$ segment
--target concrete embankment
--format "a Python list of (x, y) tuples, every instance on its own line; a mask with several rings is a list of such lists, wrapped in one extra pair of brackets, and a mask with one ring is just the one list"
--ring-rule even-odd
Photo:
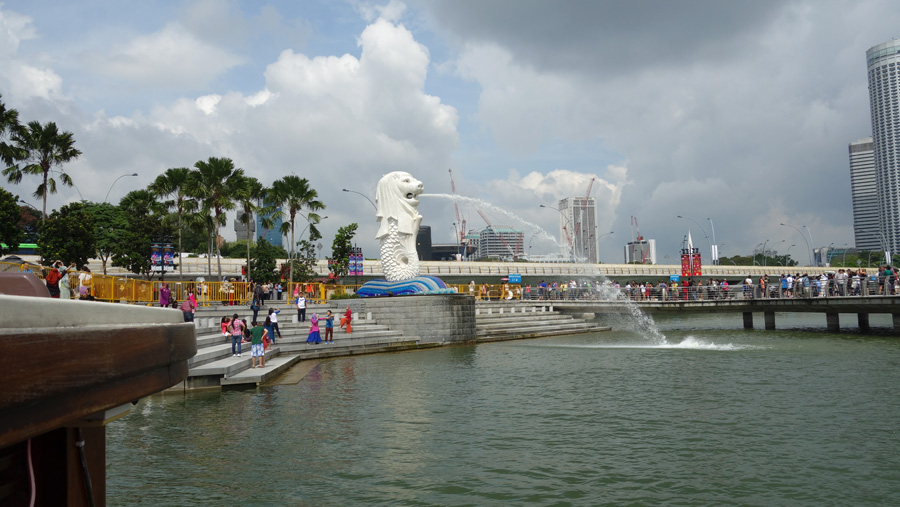
[[(451, 345), (535, 338), (558, 335), (596, 332), (610, 330), (586, 320), (559, 313), (546, 303), (514, 301), (475, 302), (465, 295), (452, 298), (416, 300), (405, 298), (394, 298), (391, 305), (383, 306), (381, 301), (366, 305), (358, 301), (335, 301), (327, 305), (312, 305), (306, 311), (306, 322), (297, 322), (297, 310), (284, 302), (269, 305), (282, 311), (278, 315), (281, 336), (266, 353), (266, 368), (251, 368), (250, 343), (242, 343), (240, 356), (233, 356), (231, 339), (223, 335), (220, 328), (221, 317), (236, 314), (250, 321), (253, 313), (245, 306), (223, 306), (199, 309), (195, 317), (197, 332), (197, 355), (189, 362), (190, 370), (189, 377), (166, 392), (180, 392), (187, 390), (297, 382), (310, 368), (309, 362), (334, 357), (425, 349)], [(308, 320), (312, 314), (323, 315), (329, 309), (335, 316), (334, 344), (310, 344), (306, 342), (310, 326)], [(354, 308), (351, 334), (338, 327), (339, 320), (348, 305)], [(258, 316), (262, 320), (269, 307), (264, 307)], [(324, 322), (320, 321), (321, 333), (324, 338)]]

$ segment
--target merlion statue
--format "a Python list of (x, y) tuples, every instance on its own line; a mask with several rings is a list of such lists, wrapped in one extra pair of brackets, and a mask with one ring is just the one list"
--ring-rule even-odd
[(416, 240), (422, 217), (418, 212), (418, 197), (423, 193), (423, 184), (408, 173), (397, 171), (384, 175), (379, 181), (376, 192), (376, 218), (380, 225), (375, 238), (380, 240), (380, 252), (384, 279), (369, 280), (358, 289), (356, 294), (361, 297), (403, 296), (410, 295), (454, 293), (455, 289), (446, 285), (440, 278), (433, 276), (419, 276), (419, 260), (416, 248)]
[(418, 197), (423, 191), (423, 184), (407, 172), (395, 171), (383, 176), (377, 185), (376, 198), (376, 217), (379, 223), (379, 228), (375, 238), (380, 240), (380, 252), (383, 272), (387, 281), (394, 282), (413, 279), (419, 275), (419, 261), (416, 249), (416, 238), (422, 217), (418, 212)]

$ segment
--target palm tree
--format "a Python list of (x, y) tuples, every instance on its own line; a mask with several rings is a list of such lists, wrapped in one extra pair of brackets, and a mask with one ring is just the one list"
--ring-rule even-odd
[(212, 236), (214, 228), (214, 218), (209, 209), (198, 209), (196, 212), (187, 214), (183, 219), (183, 223), (186, 229), (198, 234), (201, 233), (207, 237), (207, 262), (208, 266), (207, 275), (211, 275), (212, 244), (213, 244)]
[(306, 218), (309, 223), (310, 235), (318, 234), (315, 224), (321, 219), (315, 212), (324, 209), (325, 205), (321, 201), (317, 200), (318, 196), (316, 190), (310, 188), (308, 180), (294, 175), (287, 175), (273, 183), (271, 197), (272, 204), (281, 207), (280, 211), (274, 211), (270, 218), (279, 215), (283, 218), (286, 213), (289, 221), (282, 223), (281, 231), (284, 236), (289, 230), (291, 235), (290, 252), (290, 281), (293, 282), (293, 259), (296, 242), (294, 236), (296, 215), (305, 208), (308, 212)]
[(234, 194), (240, 208), (238, 215), (238, 219), (246, 226), (247, 234), (247, 266), (246, 271), (248, 281), (250, 277), (251, 267), (250, 248), (253, 238), (250, 232), (250, 223), (253, 218), (255, 212), (259, 212), (263, 208), (257, 204), (260, 200), (264, 200), (269, 190), (263, 186), (260, 181), (253, 177), (246, 177), (240, 182), (238, 190)]
[(203, 207), (211, 211), (213, 218), (215, 249), (217, 257), (218, 276), (221, 280), (222, 274), (220, 253), (218, 239), (220, 226), (225, 224), (225, 212), (235, 208), (234, 193), (240, 189), (240, 183), (244, 178), (244, 173), (242, 169), (234, 167), (233, 161), (228, 158), (221, 158), (211, 157), (206, 161), (197, 161), (194, 166), (196, 170), (190, 173), (191, 175), (186, 185), (187, 194), (199, 200)]
[[(0, 161), (7, 165), (12, 165), (14, 161), (11, 155), (10, 147), (7, 143), (2, 141), (6, 132), (10, 132), (19, 127), (18, 118), (18, 112), (14, 109), (7, 109), (0, 99)], [(0, 95), (1, 100), (3, 95)]]
[[(37, 188), (33, 195), (42, 198), (43, 202), (42, 226), (46, 217), (47, 195), (57, 193), (56, 180), (49, 176), (54, 166), (58, 167), (79, 157), (83, 153), (75, 148), (73, 134), (69, 132), (60, 132), (54, 122), (48, 122), (45, 126), (36, 120), (25, 125), (13, 128), (8, 149), (8, 157), (12, 159), (9, 163), (16, 162), (24, 163), (23, 168), (17, 163), (3, 170), (3, 175), (7, 177), (10, 183), (19, 184), (25, 174), (38, 175), (42, 176), (42, 182)], [(60, 168), (59, 173), (61, 183), (69, 187), (73, 186), (72, 178)]]
[(190, 178), (191, 169), (182, 167), (180, 168), (168, 168), (164, 174), (158, 176), (148, 188), (152, 192), (159, 198), (173, 196), (172, 200), (167, 201), (163, 204), (169, 209), (173, 209), (177, 216), (179, 263), (179, 275), (183, 275), (182, 261), (183, 253), (182, 243), (183, 217), (184, 213), (196, 210), (196, 202), (187, 193), (186, 187)]

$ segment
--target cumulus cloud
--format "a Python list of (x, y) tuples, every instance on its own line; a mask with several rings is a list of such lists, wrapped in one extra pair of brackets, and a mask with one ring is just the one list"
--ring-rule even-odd
[(18, 50), (21, 42), (33, 39), (37, 37), (32, 18), (7, 10), (0, 12), (0, 67), (3, 71), (0, 75), (0, 89), (5, 90), (5, 100), (24, 100), (34, 97), (46, 99), (60, 94), (62, 81), (59, 75), (49, 68), (38, 66), (22, 61), (18, 56)]
[[(531, 3), (528, 9), (520, 3), (446, 2), (428, 3), (437, 29), (459, 44), (454, 62), (457, 74), (481, 87), (476, 117), (499, 146), (511, 154), (536, 154), (549, 143), (594, 143), (628, 160), (628, 185), (622, 187), (620, 203), (614, 211), (616, 229), (626, 230), (630, 214), (640, 217), (646, 235), (675, 251), (681, 235), (691, 224), (678, 225), (675, 215), (709, 218), (733, 235), (724, 254), (746, 253), (767, 235), (788, 234), (777, 227), (779, 222), (795, 222), (834, 232), (837, 237), (853, 238), (846, 144), (869, 133), (864, 51), (891, 36), (900, 16), (877, 0), (853, 5), (803, 2), (736, 5), (702, 1), (644, 7), (602, 2)], [(857, 26), (882, 35), (860, 37)], [(708, 23), (710, 8), (722, 22)], [(887, 14), (871, 27), (876, 11)], [(758, 222), (747, 218), (765, 216), (768, 220)]]
[(140, 86), (185, 89), (201, 89), (207, 86), (211, 80), (223, 72), (244, 63), (245, 59), (200, 39), (178, 23), (170, 23), (153, 34), (137, 36), (127, 43), (113, 47), (107, 54), (90, 53), (84, 56), (85, 61), (99, 72), (111, 77), (128, 81)]

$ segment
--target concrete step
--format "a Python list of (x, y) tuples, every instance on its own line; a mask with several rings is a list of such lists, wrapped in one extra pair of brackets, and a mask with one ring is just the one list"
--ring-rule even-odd
[(266, 363), (265, 368), (251, 368), (252, 362), (245, 368), (230, 375), (221, 378), (219, 382), (221, 386), (248, 384), (259, 384), (271, 380), (280, 375), (302, 358), (299, 354), (282, 354), (270, 357), (267, 352)]
[(545, 337), (559, 335), (580, 334), (593, 332), (610, 331), (610, 327), (594, 326), (590, 325), (577, 328), (570, 328), (548, 329), (545, 326), (537, 330), (527, 331), (529, 330), (512, 330), (508, 333), (493, 333), (478, 336), (476, 341), (480, 343), (487, 342), (516, 340)]
[(528, 324), (517, 326), (489, 327), (476, 327), (476, 335), (482, 336), (494, 334), (499, 335), (512, 333), (516, 333), (521, 331), (530, 332), (537, 332), (543, 330), (550, 332), (555, 330), (564, 329), (576, 329), (598, 327), (594, 324), (581, 321), (573, 322), (555, 323), (551, 325), (543, 324)]
[(533, 314), (529, 313), (521, 314), (507, 314), (497, 315), (499, 314), (487, 315), (483, 314), (476, 316), (476, 320), (480, 322), (512, 322), (530, 320), (545, 320), (549, 321), (556, 320), (565, 320), (571, 318), (573, 316), (554, 312), (552, 313), (539, 313)]
[(563, 325), (569, 323), (581, 323), (586, 321), (582, 319), (569, 318), (557, 319), (530, 318), (528, 319), (498, 320), (476, 320), (476, 329), (500, 329), (509, 327), (536, 326), (542, 325), (551, 326)]
[[(250, 347), (244, 347), (241, 357), (232, 357), (230, 353), (230, 344), (227, 356), (215, 360), (204, 364), (189, 368), (189, 377), (216, 376), (229, 376), (237, 373), (249, 367), (251, 363)], [(266, 351), (267, 356), (272, 357), (277, 356), (280, 352), (279, 346), (274, 346), (268, 351)]]

